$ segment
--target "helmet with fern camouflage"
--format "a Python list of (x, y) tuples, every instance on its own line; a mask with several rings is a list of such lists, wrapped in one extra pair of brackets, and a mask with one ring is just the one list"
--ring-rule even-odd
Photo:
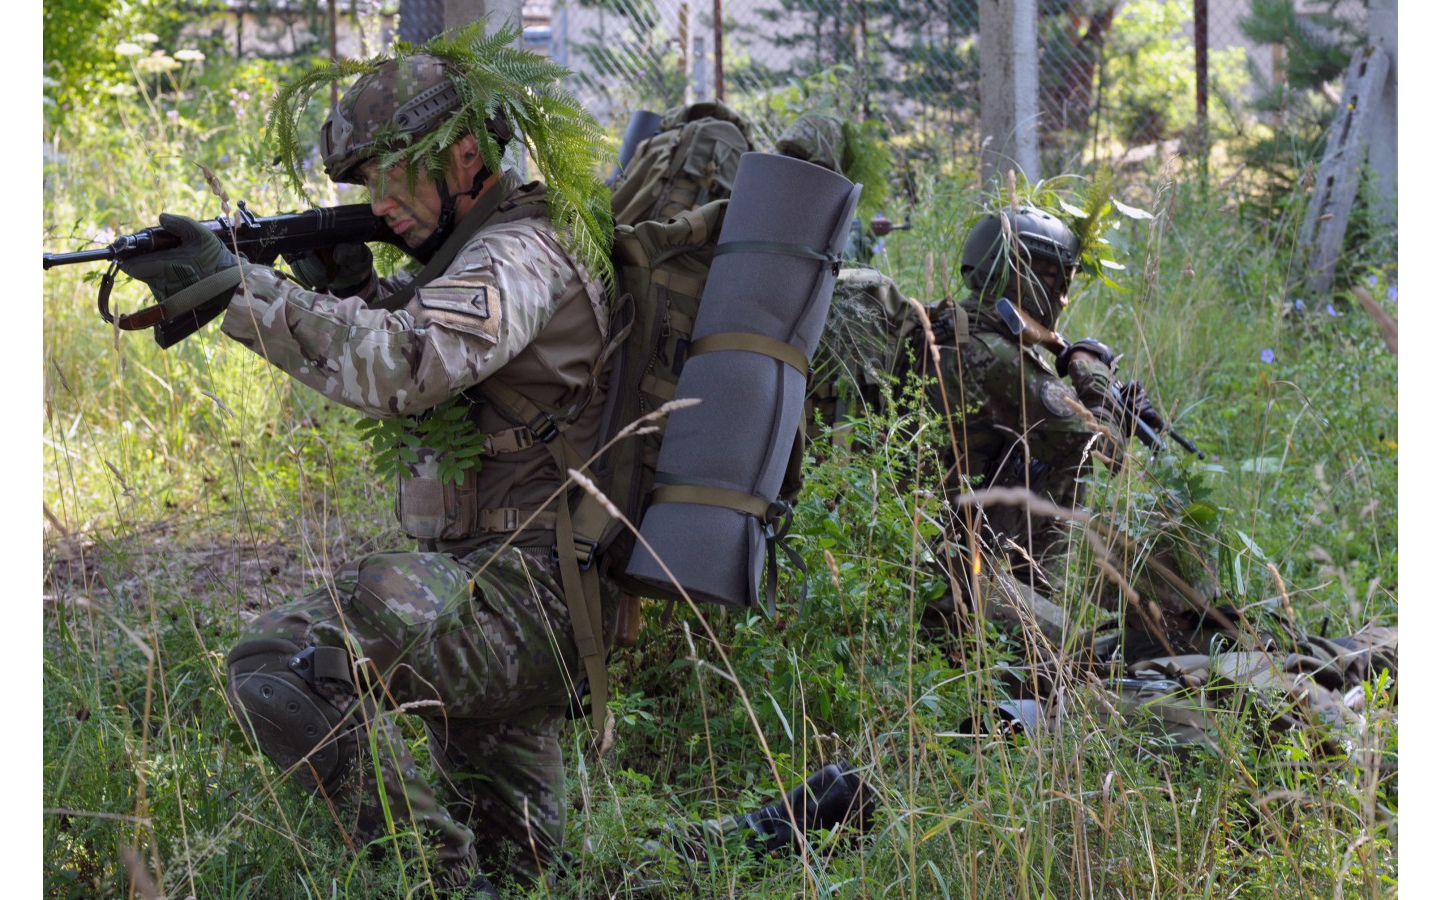
[[(320, 132), (320, 150), (325, 172), (334, 182), (363, 184), (359, 169), (369, 159), (404, 146), (442, 126), (461, 105), (461, 98), (443, 60), (423, 52), (383, 62), (376, 71), (363, 75), (344, 94), (325, 120)], [(512, 135), (503, 115), (486, 121), (487, 128), (502, 147)]]
[[(476, 198), (503, 168), (506, 143), (523, 142), (527, 160), (547, 187), (546, 201), (552, 226), (566, 248), (608, 287), (613, 286), (613, 267), (609, 252), (613, 232), (609, 191), (594, 169), (603, 147), (604, 132), (563, 83), (568, 69), (519, 46), (520, 26), (507, 21), (490, 33), (483, 19), (432, 37), (419, 47), (397, 41), (392, 54), (363, 59), (338, 58), (315, 67), (282, 85), (271, 104), (265, 125), (283, 178), (300, 194), (306, 193), (305, 161), (312, 145), (301, 134), (307, 105), (321, 86), (355, 79), (322, 125), (319, 148), (324, 171), (333, 181), (364, 184), (363, 170), (371, 159), (385, 173), (404, 165), (411, 179), (433, 179), (442, 200), (441, 218), (427, 242), (435, 245), (408, 248), (417, 259), (427, 259), (456, 220), (458, 197)], [(483, 164), (468, 185), (448, 185), (454, 146), (468, 136), (474, 136)]]
[(1052, 326), (1080, 264), (1080, 241), (1067, 225), (1053, 215), (1030, 207), (1021, 207), (986, 216), (972, 228), (962, 249), (961, 275), (968, 287), (987, 298), (1005, 294), (1016, 277), (1014, 294), (1024, 309), (1047, 326)]

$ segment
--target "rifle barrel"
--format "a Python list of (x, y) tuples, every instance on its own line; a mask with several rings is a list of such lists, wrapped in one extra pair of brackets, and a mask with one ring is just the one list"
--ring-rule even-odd
[(67, 253), (51, 253), (47, 252), (43, 254), (43, 269), (47, 271), (54, 266), (102, 261), (113, 259), (113, 251), (108, 247), (100, 249)]

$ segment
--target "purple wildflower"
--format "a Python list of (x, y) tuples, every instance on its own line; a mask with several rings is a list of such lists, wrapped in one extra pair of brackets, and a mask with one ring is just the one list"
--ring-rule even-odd
[(1298, 311), (1303, 311), (1305, 307), (1303, 299), (1297, 298), (1294, 302), (1294, 308)]
[(1398, 286), (1393, 285), (1389, 287), (1387, 294), (1389, 300), (1394, 301), (1398, 301)]
[(1378, 277), (1374, 274), (1368, 275), (1368, 282), (1372, 287), (1376, 285), (1378, 281)]
[(1326, 309), (1327, 314), (1334, 318), (1339, 315), (1332, 304), (1327, 304)]
[(1261, 353), (1261, 359), (1262, 363), (1269, 364), (1273, 363), (1275, 359), (1275, 354), (1272, 348), (1264, 348)]

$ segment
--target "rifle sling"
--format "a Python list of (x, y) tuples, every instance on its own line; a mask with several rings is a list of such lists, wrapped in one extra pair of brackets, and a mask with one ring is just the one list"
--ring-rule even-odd
[(165, 298), (155, 305), (133, 313), (118, 316), (116, 324), (122, 330), (138, 330), (155, 326), (193, 311), (212, 299), (233, 292), (241, 283), (241, 269), (238, 264), (212, 273), (201, 280)]

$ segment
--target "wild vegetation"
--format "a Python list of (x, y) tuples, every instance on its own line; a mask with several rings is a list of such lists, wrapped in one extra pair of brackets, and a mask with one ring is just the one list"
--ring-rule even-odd
[[(938, 484), (917, 483), (939, 424), (919, 416), (860, 418), (846, 441), (814, 446), (794, 531), (809, 572), (804, 605), (792, 572), (776, 617), (648, 605), (638, 646), (613, 658), (615, 747), (599, 757), (578, 720), (566, 746), (572, 797), (566, 867), (534, 896), (1141, 897), (1395, 896), (1398, 880), (1398, 721), (1394, 680), (1376, 677), (1367, 717), (1343, 736), (1344, 753), (1326, 756), (1311, 729), (1267, 739), (1243, 713), (1216, 716), (1210, 742), (1176, 753), (1145, 727), (1079, 704), (1054, 730), (1010, 736), (989, 728), (1013, 645), (983, 629), (957, 647), (927, 642), (917, 634), (918, 608), (941, 587), (926, 564), (941, 500)], [(430, 897), (424, 843), (406, 830), (357, 855), (326, 804), (282, 780), (247, 741), (222, 699), (223, 657), (244, 618), (315, 588), (344, 559), (405, 544), (354, 414), (301, 389), (211, 328), (165, 352), (140, 333), (117, 333), (94, 314), (99, 265), (53, 269), (44, 280), (44, 878), (47, 897)], [(1208, 459), (1134, 451), (1120, 476), (1095, 473), (1094, 512), (1142, 537), (1155, 510), (1204, 508), (1215, 575), (1239, 606), (1282, 605), (1308, 627), (1346, 635), (1372, 620), (1395, 624), (1398, 607), (1398, 373), (1372, 320), (1345, 299), (1357, 283), (1395, 315), (1399, 288), (1394, 232), (1364, 207), (1334, 296), (1297, 295), (1295, 236), (1307, 196), (1301, 187), (1274, 206), (1269, 183), (1176, 161), (1123, 175), (1116, 196), (1155, 215), (1108, 233), (1126, 269), (1078, 294), (1060, 326), (1069, 336), (1099, 335)], [(265, 105), (289, 64), (200, 58), (182, 45), (124, 35), (105, 93), (69, 90), (47, 111), (44, 245), (66, 251), (152, 224), (163, 209), (209, 218), (244, 201), (259, 213), (293, 208), (260, 138)], [(736, 842), (697, 860), (670, 852), (660, 825), (758, 808), (837, 757), (861, 766), (880, 797), (872, 829), (821, 835), (803, 855), (757, 859)], [(981, 202), (971, 161), (962, 158), (914, 178), (913, 230), (891, 235), (876, 264), (926, 303), (958, 295), (959, 227)], [(1096, 573), (1081, 571), (1056, 602), (1083, 609)], [(120, 281), (113, 302), (129, 310), (150, 302), (142, 285)], [(309, 174), (311, 202), (358, 201)]]

